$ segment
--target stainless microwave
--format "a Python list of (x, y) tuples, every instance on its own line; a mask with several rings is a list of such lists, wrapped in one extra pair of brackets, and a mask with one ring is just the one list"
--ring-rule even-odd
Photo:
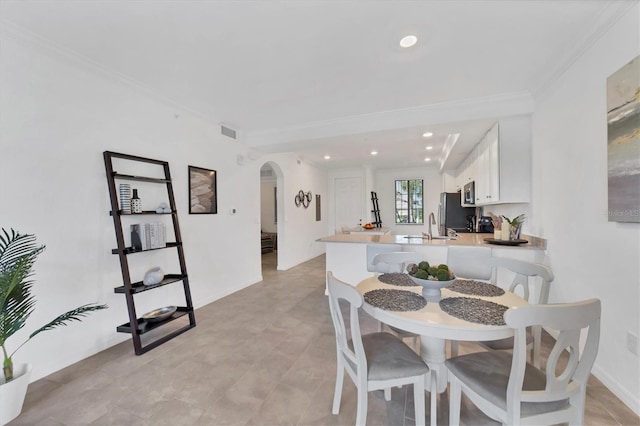
[(462, 204), (466, 206), (473, 205), (475, 205), (475, 185), (474, 181), (472, 181), (464, 185), (463, 189), (462, 200)]

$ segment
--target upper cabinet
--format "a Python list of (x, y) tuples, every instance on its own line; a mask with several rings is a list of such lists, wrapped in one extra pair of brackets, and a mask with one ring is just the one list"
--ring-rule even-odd
[(480, 141), (472, 152), (458, 168), (456, 184), (461, 187), (469, 181), (475, 181), (475, 197), (476, 205), (480, 205), (530, 202), (531, 190), (531, 125), (529, 116), (517, 116), (503, 119), (494, 125)]

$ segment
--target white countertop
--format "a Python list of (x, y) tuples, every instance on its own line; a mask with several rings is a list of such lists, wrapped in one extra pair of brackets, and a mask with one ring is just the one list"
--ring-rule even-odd
[(338, 234), (324, 237), (317, 240), (321, 242), (332, 243), (385, 244), (415, 245), (426, 246), (483, 246), (495, 248), (546, 250), (546, 239), (522, 234), (521, 238), (530, 242), (515, 246), (490, 244), (484, 241), (485, 238), (492, 238), (494, 234), (484, 233), (459, 233), (456, 240), (446, 240), (436, 239), (428, 240), (420, 235), (370, 235), (359, 233), (353, 233), (349, 234)]

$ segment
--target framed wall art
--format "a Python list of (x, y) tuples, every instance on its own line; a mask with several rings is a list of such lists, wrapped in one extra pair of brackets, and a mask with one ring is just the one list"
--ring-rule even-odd
[(189, 178), (189, 214), (217, 214), (217, 171), (193, 166), (188, 166)]
[(607, 80), (607, 157), (608, 179), (608, 221), (613, 222), (640, 222), (640, 55), (635, 58), (611, 75)]

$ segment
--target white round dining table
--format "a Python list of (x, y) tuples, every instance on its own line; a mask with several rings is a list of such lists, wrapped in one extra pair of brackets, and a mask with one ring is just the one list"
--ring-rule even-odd
[[(391, 326), (420, 335), (420, 354), (422, 358), (432, 370), (436, 372), (437, 382), (437, 392), (443, 393), (447, 386), (447, 370), (444, 364), (446, 357), (445, 346), (446, 340), (474, 341), (487, 341), (505, 338), (513, 335), (512, 329), (505, 325), (485, 325), (464, 320), (448, 314), (441, 309), (437, 300), (427, 300), (426, 306), (420, 310), (408, 311), (391, 311), (372, 306), (364, 300), (363, 310), (376, 319)], [(502, 296), (486, 297), (458, 293), (442, 288), (442, 298), (453, 297), (467, 297), (486, 300), (509, 307), (524, 306), (528, 304), (526, 300), (507, 290)], [(379, 289), (407, 290), (422, 295), (422, 287), (400, 286), (386, 284), (380, 281), (375, 276), (361, 281), (356, 287), (362, 295), (372, 290)]]

